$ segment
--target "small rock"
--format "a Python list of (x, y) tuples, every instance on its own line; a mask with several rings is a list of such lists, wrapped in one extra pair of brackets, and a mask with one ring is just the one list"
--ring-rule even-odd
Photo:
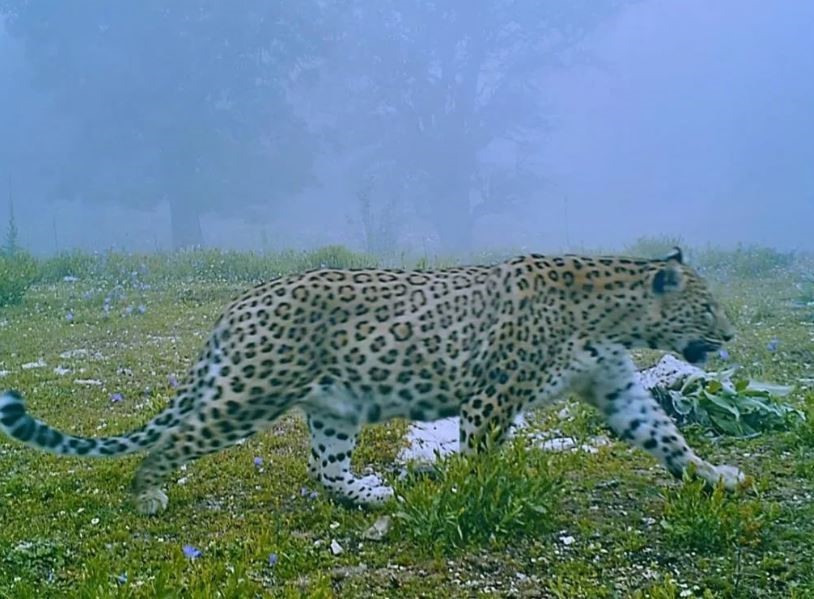
[(575, 542), (575, 538), (573, 536), (569, 535), (559, 536), (559, 540), (564, 546), (569, 546)]
[(342, 546), (335, 540), (335, 539), (331, 541), (330, 546), (331, 553), (336, 556), (341, 554), (344, 550)]
[(361, 576), (366, 572), (368, 568), (366, 564), (363, 563), (356, 566), (345, 566), (332, 569), (331, 574), (333, 578), (341, 579)]
[(371, 526), (362, 533), (362, 537), (367, 540), (380, 541), (386, 536), (389, 531), (391, 524), (391, 517), (386, 515), (378, 518), (372, 526)]

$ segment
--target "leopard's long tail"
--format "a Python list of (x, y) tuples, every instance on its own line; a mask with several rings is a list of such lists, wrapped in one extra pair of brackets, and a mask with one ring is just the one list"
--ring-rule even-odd
[(121, 456), (148, 450), (159, 442), (166, 427), (172, 419), (171, 408), (167, 408), (142, 427), (120, 436), (92, 438), (66, 434), (31, 416), (26, 410), (23, 399), (18, 392), (9, 390), (0, 394), (0, 431), (13, 438), (38, 450), (59, 455), (97, 457), (110, 457)]

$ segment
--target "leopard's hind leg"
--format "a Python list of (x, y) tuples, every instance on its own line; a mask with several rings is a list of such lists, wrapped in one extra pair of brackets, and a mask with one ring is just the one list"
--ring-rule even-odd
[(361, 426), (357, 420), (311, 409), (306, 412), (310, 437), (309, 475), (320, 483), (333, 495), (338, 499), (352, 504), (373, 505), (384, 503), (392, 497), (395, 492), (378, 475), (374, 474), (361, 477), (353, 473), (351, 460)]
[(168, 474), (182, 466), (205, 455), (222, 450), (266, 428), (286, 410), (287, 406), (275, 401), (265, 400), (262, 405), (241, 404), (235, 401), (202, 406), (186, 415), (176, 430), (168, 431), (164, 440), (151, 451), (139, 467), (131, 488), (138, 512), (147, 515), (152, 515), (166, 508), (168, 499), (161, 487)]

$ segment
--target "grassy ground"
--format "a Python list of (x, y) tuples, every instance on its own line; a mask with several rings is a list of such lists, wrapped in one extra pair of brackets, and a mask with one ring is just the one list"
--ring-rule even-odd
[[(646, 455), (614, 440), (594, 454), (528, 452), (516, 444), (476, 462), (451, 461), (437, 478), (412, 478), (398, 484), (403, 500), (374, 513), (349, 509), (332, 503), (306, 479), (306, 434), (301, 418), (293, 413), (277, 423), (273, 430), (232, 449), (204, 459), (175, 474), (169, 485), (170, 510), (156, 518), (137, 517), (127, 499), (127, 486), (138, 460), (94, 461), (50, 457), (0, 438), (0, 597), (168, 597), (181, 596), (450, 597), (493, 596), (566, 597), (803, 597), (814, 596), (814, 425), (744, 440), (714, 439), (693, 428), (686, 432), (699, 453), (712, 460), (738, 464), (758, 479), (754, 490), (737, 496), (706, 492), (694, 482), (675, 482)], [(0, 387), (22, 389), (33, 413), (58, 427), (92, 436), (122, 432), (148, 420), (172, 394), (170, 375), (183, 373), (220, 309), (243, 285), (226, 281), (195, 282), (195, 276), (143, 285), (134, 277), (119, 289), (96, 279), (40, 284), (28, 291), (24, 303), (0, 310)], [(754, 377), (797, 386), (790, 401), (807, 406), (814, 421), (814, 394), (806, 390), (814, 378), (814, 309), (792, 307), (799, 275), (787, 269), (750, 280), (716, 275), (716, 283), (740, 330), (728, 357)], [(393, 464), (405, 423), (367, 429), (356, 460), (395, 478)], [(578, 406), (564, 419), (553, 409), (538, 413), (536, 426), (583, 438), (606, 433), (594, 412)], [(383, 541), (366, 540), (363, 533), (381, 515), (393, 515), (393, 526)]]

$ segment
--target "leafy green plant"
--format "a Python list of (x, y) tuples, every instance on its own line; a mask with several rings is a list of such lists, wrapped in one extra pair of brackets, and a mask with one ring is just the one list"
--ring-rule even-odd
[(654, 388), (653, 394), (666, 410), (681, 424), (696, 423), (718, 434), (739, 437), (754, 436), (764, 431), (789, 429), (798, 421), (805, 420), (806, 416), (802, 411), (778, 400), (791, 392), (790, 387), (733, 378), (738, 368), (734, 367), (715, 373), (707, 373), (689, 376), (678, 389)]
[(479, 455), (470, 457), (454, 454), (439, 462), (434, 476), (412, 476), (396, 490), (401, 505), (395, 517), (402, 535), (415, 541), (417, 546), (442, 554), (470, 545), (495, 544), (519, 537), (533, 537), (551, 529), (561, 493), (561, 472), (552, 464), (550, 455), (537, 451), (530, 451), (521, 439), (513, 439), (501, 450), (491, 448)]

